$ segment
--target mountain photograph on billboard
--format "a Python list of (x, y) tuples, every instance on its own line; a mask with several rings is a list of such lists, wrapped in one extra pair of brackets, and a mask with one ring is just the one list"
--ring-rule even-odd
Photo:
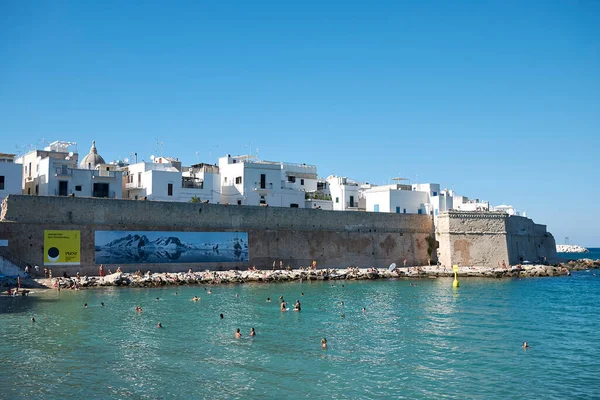
[(128, 264), (151, 263), (187, 263), (248, 262), (248, 234), (244, 232), (184, 232), (162, 231), (95, 231), (95, 264)]

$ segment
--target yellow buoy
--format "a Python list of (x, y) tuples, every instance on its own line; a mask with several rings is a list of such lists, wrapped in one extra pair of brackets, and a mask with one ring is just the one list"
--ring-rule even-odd
[(458, 265), (453, 265), (454, 277), (453, 286), (454, 288), (458, 288), (460, 285), (457, 277), (458, 269)]

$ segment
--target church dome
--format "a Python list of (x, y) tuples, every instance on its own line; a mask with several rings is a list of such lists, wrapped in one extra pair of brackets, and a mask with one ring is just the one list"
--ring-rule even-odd
[(89, 153), (84, 157), (80, 163), (80, 168), (85, 169), (95, 169), (96, 166), (100, 164), (105, 164), (104, 160), (98, 153), (95, 145), (95, 141), (92, 141), (92, 146)]

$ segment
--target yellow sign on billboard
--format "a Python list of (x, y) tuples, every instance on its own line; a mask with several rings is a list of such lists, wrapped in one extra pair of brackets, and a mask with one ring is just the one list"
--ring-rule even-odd
[(80, 265), (80, 230), (44, 230), (44, 265)]

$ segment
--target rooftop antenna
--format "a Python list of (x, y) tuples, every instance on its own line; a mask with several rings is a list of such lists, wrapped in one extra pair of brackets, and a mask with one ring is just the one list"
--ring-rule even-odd
[(570, 245), (570, 239), (569, 237), (565, 237), (565, 243), (566, 245)]

